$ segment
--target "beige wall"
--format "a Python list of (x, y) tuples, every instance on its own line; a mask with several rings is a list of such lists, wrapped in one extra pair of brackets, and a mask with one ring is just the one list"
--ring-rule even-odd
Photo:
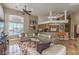
[(71, 14), (71, 38), (74, 38), (74, 25), (79, 24), (79, 11), (77, 11)]
[(4, 20), (4, 13), (2, 5), (0, 3), (0, 19)]
[(7, 25), (8, 21), (8, 15), (16, 15), (24, 17), (24, 32), (27, 33), (29, 29), (29, 15), (25, 14), (27, 15), (23, 15), (23, 13), (22, 12), (11, 9), (7, 8), (4, 7), (5, 19), (5, 30), (7, 34), (8, 32), (8, 23)]

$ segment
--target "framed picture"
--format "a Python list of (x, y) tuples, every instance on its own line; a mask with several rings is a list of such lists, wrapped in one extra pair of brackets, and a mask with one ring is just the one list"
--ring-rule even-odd
[(59, 29), (59, 31), (64, 32), (65, 30), (65, 24), (60, 24)]

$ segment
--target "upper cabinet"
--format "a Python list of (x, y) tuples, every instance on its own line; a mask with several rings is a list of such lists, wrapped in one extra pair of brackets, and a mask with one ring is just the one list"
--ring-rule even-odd
[(4, 20), (4, 13), (2, 5), (0, 5), (0, 20)]

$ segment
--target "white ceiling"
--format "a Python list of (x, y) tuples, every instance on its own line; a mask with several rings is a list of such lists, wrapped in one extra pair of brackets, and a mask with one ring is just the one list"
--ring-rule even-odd
[(68, 10), (70, 12), (74, 12), (74, 11), (79, 9), (79, 4), (76, 4), (72, 3), (74, 4), (70, 3), (6, 3), (2, 5), (4, 5), (4, 6), (9, 8), (14, 9), (21, 11), (23, 10), (21, 9), (23, 9), (25, 5), (29, 8), (26, 9), (31, 10), (32, 10), (32, 15), (41, 16), (48, 16), (49, 15), (49, 11), (50, 9), (54, 12), (63, 12), (64, 10)]

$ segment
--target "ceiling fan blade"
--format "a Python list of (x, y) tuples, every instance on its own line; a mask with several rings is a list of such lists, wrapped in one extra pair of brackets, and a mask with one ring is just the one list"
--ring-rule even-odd
[(30, 13), (33, 11), (26, 11)]
[(32, 15), (30, 13), (24, 10), (23, 11), (23, 12), (29, 15)]
[(25, 12), (31, 13), (33, 11), (27, 11), (23, 9), (24, 13)]

